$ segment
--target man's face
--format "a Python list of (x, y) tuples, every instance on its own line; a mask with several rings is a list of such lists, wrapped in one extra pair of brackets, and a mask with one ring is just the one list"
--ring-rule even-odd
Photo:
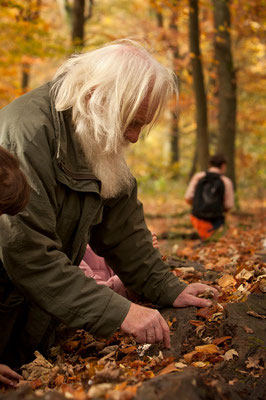
[(129, 142), (134, 143), (138, 141), (140, 133), (143, 127), (148, 124), (152, 121), (154, 115), (148, 116), (148, 107), (149, 97), (147, 96), (143, 101), (130, 125), (127, 128), (125, 132), (125, 138), (127, 138)]

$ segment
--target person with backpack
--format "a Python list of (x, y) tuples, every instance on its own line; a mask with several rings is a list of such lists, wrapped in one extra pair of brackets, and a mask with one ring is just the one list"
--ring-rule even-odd
[(192, 209), (191, 220), (192, 224), (197, 231), (201, 239), (205, 240), (211, 237), (215, 231), (221, 227), (225, 222), (224, 213), (234, 206), (234, 191), (232, 181), (224, 175), (226, 171), (226, 158), (221, 154), (216, 154), (210, 158), (208, 170), (197, 173), (193, 176), (189, 184), (185, 195), (185, 199), (187, 203), (192, 205)]

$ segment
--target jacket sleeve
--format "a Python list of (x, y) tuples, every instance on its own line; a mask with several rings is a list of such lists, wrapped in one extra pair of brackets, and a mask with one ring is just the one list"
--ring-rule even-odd
[(106, 259), (108, 263), (114, 270), (128, 289), (139, 295), (143, 296), (152, 302), (161, 305), (172, 306), (175, 299), (186, 286), (186, 283), (181, 283), (177, 277), (170, 271), (169, 267), (162, 260), (159, 251), (152, 246), (152, 236), (145, 223), (142, 204), (137, 200), (137, 186), (135, 181), (133, 189), (118, 199), (106, 203), (101, 224), (94, 226), (91, 235), (91, 240), (90, 244), (95, 251)]
[[(51, 154), (51, 141), (46, 138), (47, 132), (43, 129), (36, 144), (35, 139), (27, 140), (27, 133), (22, 139), (11, 141), (11, 131), (2, 140), (2, 144), (20, 158), (21, 165), (29, 181), (32, 190), (29, 204), (21, 213), (15, 216), (2, 215), (0, 219), (1, 257), (5, 268), (11, 280), (19, 288), (26, 298), (35, 303), (45, 311), (68, 326), (76, 328), (86, 327), (90, 332), (103, 336), (110, 336), (121, 324), (130, 308), (130, 302), (105, 286), (99, 285), (91, 278), (87, 278), (77, 266), (72, 265), (70, 260), (62, 251), (62, 244), (56, 232), (56, 188), (57, 184), (54, 173)], [(17, 132), (20, 136), (24, 132)]]

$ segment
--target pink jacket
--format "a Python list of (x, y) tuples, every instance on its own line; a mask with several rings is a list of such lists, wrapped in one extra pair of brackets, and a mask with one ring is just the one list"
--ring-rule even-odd
[(119, 294), (123, 296), (128, 298), (129, 296), (128, 292), (122, 282), (119, 278), (108, 265), (103, 258), (96, 255), (90, 247), (91, 246), (87, 245), (85, 254), (81, 263), (80, 268), (82, 269), (86, 276), (95, 279), (98, 284), (105, 285), (109, 287)]

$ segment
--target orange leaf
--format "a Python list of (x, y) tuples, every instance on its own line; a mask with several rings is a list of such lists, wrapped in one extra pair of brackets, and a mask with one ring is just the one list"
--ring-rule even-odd
[(130, 367), (135, 367), (144, 366), (147, 364), (143, 361), (139, 360), (137, 360), (133, 361), (131, 364), (130, 362)]
[(64, 343), (62, 347), (63, 347), (64, 350), (68, 352), (72, 352), (79, 346), (80, 342), (78, 341), (69, 341), (65, 343)]
[(184, 355), (183, 356), (184, 360), (188, 363), (190, 363), (194, 355), (197, 354), (197, 351), (193, 351)]
[(232, 275), (226, 274), (224, 275), (218, 280), (218, 284), (222, 287), (233, 286), (235, 286), (236, 282), (235, 278)]
[(198, 310), (196, 315), (203, 318), (210, 320), (211, 320), (212, 316), (214, 312), (210, 307), (203, 307), (205, 308), (201, 308)]
[(177, 371), (178, 370), (175, 365), (175, 362), (174, 362), (170, 364), (163, 369), (158, 373), (158, 375), (162, 375)]
[(217, 353), (219, 352), (219, 348), (216, 345), (212, 344), (208, 344), (206, 345), (196, 346), (195, 348), (196, 352), (198, 352), (206, 354), (212, 354)]
[(37, 379), (36, 379), (30, 382), (30, 385), (33, 390), (34, 390), (39, 387), (43, 385), (43, 383), (41, 379), (39, 378)]
[(203, 321), (195, 320), (190, 320), (189, 322), (194, 326), (198, 326), (197, 327), (205, 324), (204, 323)]
[(218, 345), (222, 343), (227, 340), (233, 338), (230, 336), (225, 336), (223, 337), (214, 339), (212, 343), (215, 345)]
[(57, 376), (54, 383), (55, 383), (56, 386), (59, 386), (63, 384), (64, 380), (64, 375), (57, 375)]
[(128, 354), (133, 352), (136, 351), (136, 346), (129, 346), (131, 347), (122, 348), (118, 349), (123, 353)]

